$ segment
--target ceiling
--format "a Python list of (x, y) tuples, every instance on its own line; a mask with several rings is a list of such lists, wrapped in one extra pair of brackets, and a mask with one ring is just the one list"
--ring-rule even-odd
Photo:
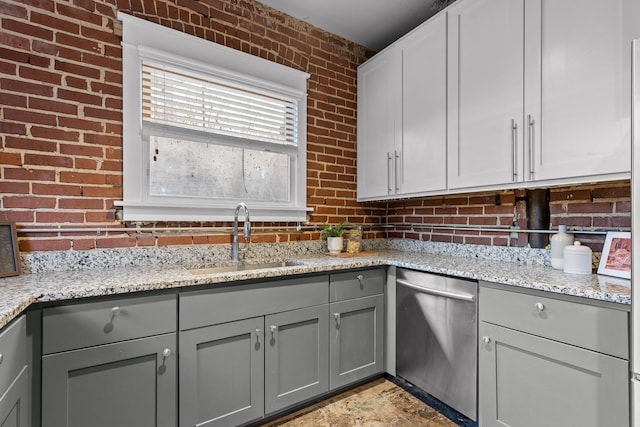
[(389, 0), (258, 0), (266, 5), (332, 33), (376, 51), (381, 50), (436, 13), (453, 0), (403, 0), (399, 1)]

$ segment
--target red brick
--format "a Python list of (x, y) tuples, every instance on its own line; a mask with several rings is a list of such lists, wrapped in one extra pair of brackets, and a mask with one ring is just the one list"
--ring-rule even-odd
[(92, 131), (99, 132), (103, 131), (103, 126), (102, 122), (89, 120), (81, 119), (74, 117), (69, 117), (59, 116), (58, 121), (59, 127), (71, 129), (86, 130)]
[(57, 101), (58, 100), (46, 99), (42, 98), (30, 97), (29, 100), (29, 108), (35, 110), (43, 110), (57, 113), (73, 115), (77, 115), (78, 111), (77, 105), (75, 104)]
[(98, 163), (95, 159), (76, 158), (74, 161), (74, 168), (77, 169), (82, 169), (95, 171), (98, 170)]
[(11, 165), (18, 166), (22, 165), (22, 158), (20, 153), (0, 152), (0, 164), (5, 165)]
[(13, 16), (19, 18), (25, 19), (28, 17), (26, 8), (18, 5), (12, 4), (5, 1), (0, 2), (0, 16)]
[(29, 50), (31, 46), (30, 39), (16, 35), (4, 32), (0, 32), (0, 45), (8, 46), (27, 51)]
[(73, 160), (68, 157), (63, 157), (56, 155), (47, 155), (25, 153), (24, 165), (31, 165), (48, 166), (60, 168), (69, 168), (73, 167)]
[(103, 149), (99, 147), (76, 144), (60, 144), (60, 153), (68, 155), (75, 155), (100, 158), (103, 156)]
[(79, 34), (80, 25), (65, 19), (61, 19), (57, 17), (53, 16), (49, 14), (43, 14), (35, 11), (31, 13), (31, 22), (35, 24), (39, 24), (52, 29), (56, 30), (60, 30), (68, 33), (75, 34)]
[(71, 212), (53, 211), (41, 211), (36, 211), (36, 222), (41, 223), (69, 223), (73, 224), (82, 223), (84, 219), (84, 214), (82, 213)]
[(72, 21), (81, 22), (87, 24), (92, 24), (98, 26), (102, 25), (102, 19), (100, 16), (93, 13), (89, 11), (85, 10), (62, 3), (57, 4), (57, 11), (59, 15), (71, 18)]
[(52, 184), (40, 183), (35, 183), (35, 181), (32, 185), (32, 193), (35, 195), (47, 195), (70, 196), (82, 196), (82, 187), (75, 185)]
[(75, 64), (68, 62), (57, 60), (55, 62), (54, 68), (59, 71), (63, 73), (69, 73), (84, 77), (95, 79), (99, 79), (101, 74), (100, 70), (96, 68), (90, 67), (85, 65)]
[(48, 97), (53, 97), (53, 88), (48, 85), (40, 84), (5, 78), (0, 78), (0, 89), (28, 94), (38, 95)]
[(57, 140), (72, 141), (79, 141), (79, 133), (74, 131), (69, 131), (58, 129), (39, 127), (33, 126), (31, 129), (31, 133), (33, 137), (40, 138)]
[(4, 18), (2, 21), (2, 26), (4, 30), (10, 31), (26, 35), (30, 37), (38, 38), (49, 41), (53, 40), (53, 32), (47, 28), (42, 27), (28, 24), (27, 23), (10, 19)]
[(55, 181), (55, 171), (47, 170), (30, 169), (18, 168), (4, 168), (4, 179), (14, 180), (37, 181)]
[(57, 126), (57, 120), (56, 116), (51, 114), (37, 113), (33, 111), (29, 110), (20, 110), (5, 108), (4, 111), (4, 118), (7, 120), (36, 124), (52, 126)]
[(86, 173), (73, 172), (69, 172), (61, 171), (60, 174), (60, 182), (67, 183), (93, 184), (106, 184), (106, 175)]
[(58, 207), (61, 209), (91, 210), (92, 209), (103, 209), (104, 205), (103, 201), (99, 199), (81, 198), (69, 199), (63, 198), (58, 201)]
[(19, 250), (22, 252), (54, 251), (60, 251), (67, 250), (71, 249), (71, 241), (67, 239), (51, 240), (50, 239), (44, 240), (37, 240), (31, 239), (29, 240), (20, 240), (20, 246)]
[(0, 181), (0, 193), (7, 194), (29, 194), (30, 190), (30, 187), (29, 183), (21, 182), (4, 181)]
[(608, 203), (584, 203), (568, 204), (568, 213), (572, 214), (579, 213), (613, 213), (613, 203)]
[(35, 209), (42, 208), (55, 208), (56, 204), (56, 199), (51, 197), (32, 197), (34, 196), (15, 197), (5, 196), (3, 199), (3, 207), (8, 209), (25, 208)]
[[(5, 147), (7, 148), (28, 150), (35, 151), (52, 152), (56, 151), (58, 146), (57, 142), (38, 140), (30, 138), (5, 136)], [(0, 121), (0, 129), (2, 125)]]
[(61, 75), (40, 69), (23, 66), (21, 66), (18, 71), (18, 75), (22, 78), (28, 80), (33, 80), (41, 82), (44, 82), (55, 85), (60, 85), (62, 81)]
[(58, 91), (58, 97), (61, 99), (73, 101), (79, 103), (94, 105), (102, 105), (102, 98), (103, 97), (82, 92), (59, 88)]
[(0, 124), (0, 134), (5, 134), (26, 135), (26, 128), (25, 124), (4, 122), (2, 121)]

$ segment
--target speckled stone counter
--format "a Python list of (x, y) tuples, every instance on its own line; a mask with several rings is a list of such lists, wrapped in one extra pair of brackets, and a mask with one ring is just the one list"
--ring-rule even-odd
[[(63, 260), (31, 260), (30, 274), (0, 279), (0, 327), (4, 326), (32, 304), (36, 303), (164, 289), (191, 287), (208, 284), (221, 284), (253, 279), (263, 279), (300, 274), (389, 265), (454, 276), (552, 292), (623, 304), (630, 304), (630, 281), (595, 275), (571, 275), (548, 267), (548, 256), (545, 251), (502, 248), (483, 249), (469, 245), (450, 245), (438, 246), (403, 241), (399, 242), (384, 242), (369, 248), (378, 251), (374, 256), (339, 258), (322, 255), (321, 247), (314, 243), (296, 247), (296, 251), (286, 250), (286, 245), (274, 245), (265, 253), (258, 251), (249, 255), (250, 262), (270, 261), (287, 259), (295, 261), (296, 265), (283, 267), (208, 274), (192, 274), (188, 269), (219, 265), (228, 256), (226, 247), (219, 250), (207, 248), (205, 257), (203, 249), (189, 249), (189, 256), (175, 249), (145, 251), (124, 249), (107, 251), (108, 260), (94, 261), (87, 258), (94, 255), (68, 252), (57, 255), (72, 258), (74, 269), (62, 266)], [(43, 267), (42, 263), (51, 263), (51, 267), (58, 266), (61, 271)], [(488, 255), (486, 251), (495, 252)]]

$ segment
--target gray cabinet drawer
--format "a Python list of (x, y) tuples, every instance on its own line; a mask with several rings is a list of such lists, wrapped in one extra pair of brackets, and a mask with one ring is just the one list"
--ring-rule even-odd
[(22, 316), (5, 328), (0, 334), (0, 397), (15, 379), (26, 364), (26, 321), (24, 316)]
[(146, 297), (122, 298), (97, 302), (48, 308), (43, 311), (43, 353), (47, 354), (161, 334), (176, 332), (176, 295), (159, 295)]
[(306, 307), (328, 303), (328, 276), (301, 277), (289, 279), (268, 281), (261, 283), (234, 285), (200, 291), (186, 292), (180, 293), (179, 308), (179, 318), (180, 330), (184, 330), (238, 320)]
[(481, 321), (487, 322), (599, 352), (625, 359), (629, 358), (628, 337), (628, 315), (626, 311), (566, 301), (522, 293), (485, 287), (481, 287), (480, 294), (479, 316)]
[(385, 269), (373, 269), (369, 270), (354, 271), (342, 273), (330, 274), (330, 302), (350, 299), (379, 294), (384, 293), (384, 284), (386, 276)]

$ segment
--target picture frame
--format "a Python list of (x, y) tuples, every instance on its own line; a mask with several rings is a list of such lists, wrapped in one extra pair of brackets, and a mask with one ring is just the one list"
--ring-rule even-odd
[(15, 222), (0, 222), (0, 277), (15, 276), (21, 274), (20, 260), (19, 255), (17, 233)]
[(597, 273), (627, 279), (631, 278), (631, 232), (607, 232), (605, 241)]

